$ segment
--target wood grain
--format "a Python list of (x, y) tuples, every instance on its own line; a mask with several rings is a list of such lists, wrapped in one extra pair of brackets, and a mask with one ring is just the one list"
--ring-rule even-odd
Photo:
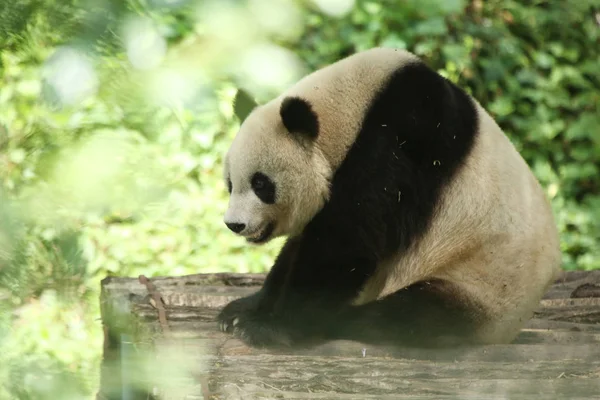
[[(600, 399), (600, 300), (595, 289), (600, 286), (600, 271), (565, 273), (548, 291), (534, 315), (513, 344), (437, 350), (409, 349), (367, 345), (350, 341), (333, 341), (313, 348), (279, 351), (251, 348), (217, 330), (215, 318), (220, 309), (230, 301), (257, 291), (264, 280), (264, 274), (199, 274), (187, 276), (151, 278), (153, 294), (135, 278), (108, 277), (102, 281), (101, 292), (102, 317), (105, 330), (105, 352), (101, 388), (97, 398), (224, 399), (381, 399)], [(160, 293), (169, 332), (161, 326), (155, 300)], [(146, 364), (135, 364), (144, 359)]]

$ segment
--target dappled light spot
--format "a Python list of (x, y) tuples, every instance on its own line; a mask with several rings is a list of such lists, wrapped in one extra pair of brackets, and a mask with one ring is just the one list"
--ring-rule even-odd
[(66, 46), (58, 48), (50, 58), (46, 62), (44, 66), (43, 73), (44, 80), (51, 88), (54, 99), (64, 105), (72, 105), (82, 101), (96, 93), (98, 86), (98, 79), (92, 63), (79, 51), (71, 47)]
[(321, 11), (331, 16), (340, 17), (348, 13), (354, 6), (356, 0), (312, 0), (312, 2), (319, 7)]
[(132, 17), (123, 23), (123, 37), (127, 51), (127, 55), (129, 60), (134, 67), (140, 69), (151, 69), (157, 67), (165, 57), (167, 47), (166, 42), (150, 18), (140, 17)]

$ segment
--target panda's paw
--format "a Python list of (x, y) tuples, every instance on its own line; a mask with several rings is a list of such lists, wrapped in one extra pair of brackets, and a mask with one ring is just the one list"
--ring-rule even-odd
[(256, 295), (252, 295), (250, 296), (241, 298), (233, 301), (226, 305), (219, 314), (217, 318), (219, 329), (223, 332), (232, 333), (239, 320), (241, 315), (254, 313), (257, 307), (258, 300)]
[(229, 333), (241, 340), (248, 345), (254, 347), (287, 347), (291, 346), (293, 342), (291, 337), (280, 320), (272, 316), (258, 312), (256, 308), (256, 298), (248, 297), (236, 300), (228, 304), (220, 313), (217, 318), (219, 329), (223, 332)]
[(232, 322), (232, 327), (233, 336), (239, 339), (249, 346), (260, 348), (289, 347), (293, 345), (293, 341), (291, 335), (279, 323), (274, 320), (261, 315), (246, 315), (235, 318)]

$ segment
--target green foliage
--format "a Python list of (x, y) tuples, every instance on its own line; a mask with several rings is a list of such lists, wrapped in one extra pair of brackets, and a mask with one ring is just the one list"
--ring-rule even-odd
[(562, 240), (564, 269), (600, 269), (600, 98), (600, 27), (595, 21), (592, 6), (599, 4), (593, 0), (568, 3), (554, 0), (529, 2), (492, 0), (488, 1), (428, 1), (426, 7), (422, 1), (406, 1), (390, 7), (388, 2), (357, 1), (355, 8), (343, 18), (333, 21), (322, 15), (305, 14), (306, 32), (300, 42), (288, 43), (312, 68), (318, 68), (348, 54), (375, 46), (385, 46), (405, 48), (419, 55), (446, 77), (464, 87), (491, 112), (529, 164), (551, 198)]
[(88, 396), (94, 393), (102, 344), (97, 300), (99, 280), (108, 274), (156, 276), (216, 271), (265, 271), (283, 241), (256, 248), (229, 233), (222, 222), (228, 196), (222, 177), (222, 158), (240, 123), (234, 113), (246, 113), (250, 97), (265, 101), (306, 73), (352, 53), (375, 46), (393, 46), (414, 51), (445, 76), (468, 90), (490, 111), (512, 139), (546, 189), (557, 217), (566, 269), (600, 269), (600, 30), (591, 12), (594, 0), (571, 2), (544, 0), (530, 2), (487, 0), (351, 1), (347, 2), (254, 0), (242, 3), (217, 0), (141, 1), (26, 0), (1, 3), (0, 8), (0, 303), (0, 398), (62, 398)]

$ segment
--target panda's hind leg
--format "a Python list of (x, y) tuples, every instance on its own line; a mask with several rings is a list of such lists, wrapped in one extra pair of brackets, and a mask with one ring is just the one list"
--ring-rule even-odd
[(431, 280), (416, 283), (378, 300), (363, 305), (350, 307), (345, 316), (341, 316), (342, 323), (336, 335), (341, 339), (362, 341), (366, 343), (398, 345), (408, 347), (444, 347), (476, 344), (476, 333), (485, 321), (485, 314), (482, 308), (462, 295), (454, 285), (445, 281)]

